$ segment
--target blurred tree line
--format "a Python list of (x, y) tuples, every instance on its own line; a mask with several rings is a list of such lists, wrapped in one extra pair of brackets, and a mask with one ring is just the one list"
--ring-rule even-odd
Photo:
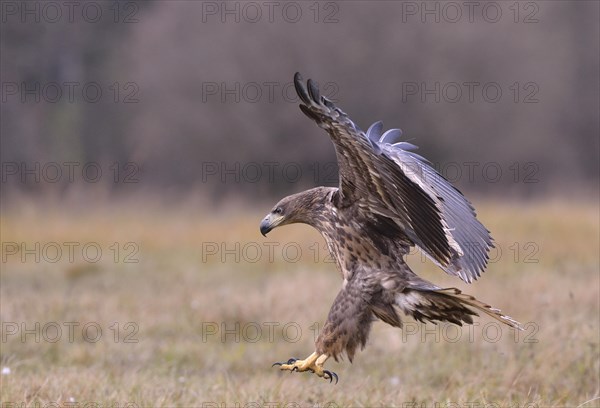
[(334, 149), (326, 135), (299, 111), (291, 83), (295, 70), (319, 81), (324, 91), (365, 130), (375, 120), (384, 120), (385, 128), (398, 127), (442, 173), (464, 190), (529, 195), (556, 193), (563, 187), (592, 190), (598, 186), (599, 118), (599, 37), (598, 2), (499, 2), (484, 14), (484, 2), (470, 14), (464, 3), (423, 2), (292, 2), (292, 6), (269, 6), (269, 2), (153, 2), (93, 2), (85, 11), (82, 3), (71, 12), (59, 4), (61, 16), (42, 2), (3, 2), (0, 33), (2, 92), (0, 121), (3, 200), (15, 192), (37, 195), (82, 184), (100, 183), (110, 190), (182, 193), (196, 190), (211, 200), (236, 195), (252, 198), (287, 193), (318, 184), (337, 185)]

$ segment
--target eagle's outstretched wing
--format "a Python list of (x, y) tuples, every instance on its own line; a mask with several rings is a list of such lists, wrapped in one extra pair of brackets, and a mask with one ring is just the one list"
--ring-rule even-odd
[(399, 129), (392, 129), (382, 134), (383, 126), (381, 122), (376, 122), (365, 132), (361, 131), (346, 114), (325, 97), (320, 96), (316, 84), (309, 79), (306, 87), (300, 75), (296, 73), (294, 80), (296, 90), (302, 102), (300, 107), (303, 112), (329, 133), (335, 147), (340, 173), (340, 186), (341, 206), (357, 203), (365, 210), (388, 217), (393, 220), (403, 229), (407, 236), (447, 273), (458, 276), (467, 283), (477, 278), (485, 268), (488, 258), (488, 253), (493, 244), (489, 232), (477, 219), (474, 210), (469, 201), (428, 163), (425, 159), (413, 152), (416, 147), (409, 143), (397, 141), (402, 133)]

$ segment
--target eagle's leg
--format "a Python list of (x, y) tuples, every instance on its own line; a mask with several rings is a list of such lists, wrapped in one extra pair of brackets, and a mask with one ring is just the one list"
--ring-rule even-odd
[(301, 372), (309, 371), (323, 378), (329, 379), (331, 383), (335, 377), (336, 382), (338, 382), (338, 377), (336, 373), (323, 369), (324, 362), (330, 357), (326, 354), (320, 354), (314, 352), (304, 360), (290, 359), (285, 363), (274, 363), (273, 366), (280, 366), (280, 370), (288, 370), (292, 372), (296, 371)]

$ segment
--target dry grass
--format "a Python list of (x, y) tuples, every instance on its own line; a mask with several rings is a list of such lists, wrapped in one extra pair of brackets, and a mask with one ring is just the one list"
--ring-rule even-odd
[[(272, 232), (266, 240), (258, 234), (261, 211), (246, 214), (225, 210), (217, 214), (194, 211), (170, 212), (118, 206), (105, 210), (21, 207), (1, 217), (3, 256), (1, 280), (2, 359), (1, 398), (3, 406), (11, 402), (25, 406), (55, 402), (62, 406), (71, 401), (121, 407), (130, 401), (139, 406), (288, 406), (409, 406), (428, 407), (494, 403), (498, 406), (599, 406), (599, 222), (597, 205), (557, 202), (501, 204), (479, 203), (480, 216), (492, 231), (502, 253), (480, 281), (469, 287), (411, 256), (411, 265), (427, 278), (439, 284), (459, 287), (529, 325), (517, 340), (513, 331), (503, 328), (499, 333), (488, 318), (480, 318), (474, 329), (417, 325), (408, 319), (405, 333), (376, 322), (366, 350), (352, 364), (331, 362), (328, 367), (340, 375), (340, 383), (335, 386), (308, 374), (281, 374), (270, 363), (312, 353), (315, 331), (322, 322), (341, 283), (333, 265), (326, 262), (322, 239), (308, 227), (294, 226)], [(8, 255), (6, 243), (25, 243), (26, 248), (53, 243), (61, 245), (64, 253), (57, 263), (47, 261), (55, 252), (42, 253), (39, 264), (32, 255)], [(99, 263), (85, 262), (78, 246), (73, 263), (69, 262), (64, 242), (95, 243), (104, 251)], [(139, 245), (138, 263), (123, 263), (128, 241)], [(81, 329), (87, 324), (92, 339), (98, 326), (103, 332), (96, 342), (84, 340)], [(297, 243), (303, 253), (294, 263), (296, 244), (283, 249), (284, 243)], [(270, 260), (266, 242), (279, 242)], [(56, 342), (47, 341), (56, 337), (56, 324), (63, 329)], [(76, 323), (70, 340), (67, 322)], [(113, 243), (121, 248), (115, 263)], [(207, 255), (214, 242), (220, 252)], [(23, 339), (22, 325), (33, 331)], [(223, 327), (231, 330), (223, 339)], [(119, 339), (113, 337), (118, 323)], [(227, 256), (221, 250), (232, 249)]]

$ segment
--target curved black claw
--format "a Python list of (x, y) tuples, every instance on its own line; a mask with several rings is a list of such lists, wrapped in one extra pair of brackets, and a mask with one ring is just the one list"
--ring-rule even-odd
[[(329, 377), (330, 383), (332, 382), (335, 377), (336, 385), (338, 382), (338, 375), (334, 372), (332, 372), (328, 370), (324, 370), (324, 374), (327, 374)], [(326, 376), (325, 378), (327, 379)]]
[(291, 358), (286, 362), (277, 362), (272, 364), (272, 367), (277, 366), (281, 366), (285, 364), (286, 364), (290, 365), (295, 363), (298, 359), (296, 358)]

